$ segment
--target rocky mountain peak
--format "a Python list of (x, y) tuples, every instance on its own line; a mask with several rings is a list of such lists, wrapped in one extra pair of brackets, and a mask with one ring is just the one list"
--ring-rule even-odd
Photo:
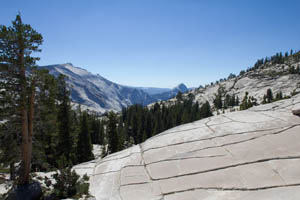
[(169, 89), (161, 88), (149, 88), (133, 87), (121, 85), (108, 80), (101, 76), (99, 74), (95, 75), (82, 68), (74, 66), (72, 63), (67, 63), (65, 64), (61, 64), (45, 66), (42, 68), (47, 68), (51, 74), (57, 76), (60, 74), (62, 74), (68, 77), (67, 82), (70, 87), (71, 93), (72, 102), (75, 104), (81, 104), (82, 109), (87, 109), (102, 113), (110, 110), (117, 111), (121, 111), (125, 107), (135, 104), (147, 105), (154, 102), (161, 100), (166, 100), (176, 95), (179, 91), (184, 92), (188, 91), (184, 84), (181, 84), (173, 90)]
[(184, 83), (180, 83), (179, 85), (172, 89), (175, 90), (182, 92), (187, 92), (188, 90), (188, 89)]

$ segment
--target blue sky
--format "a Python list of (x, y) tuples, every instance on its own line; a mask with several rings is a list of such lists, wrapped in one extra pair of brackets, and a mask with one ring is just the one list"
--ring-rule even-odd
[(156, 0), (38, 0), (10, 0), (1, 2), (0, 24), (9, 25), (19, 10), (21, 12), (23, 20), (43, 35), (44, 41), (42, 48), (40, 65), (58, 64), (70, 62), (77, 66), (85, 68), (93, 73), (97, 73), (112, 81), (126, 85), (137, 86), (172, 87), (182, 82), (191, 87), (196, 87), (228, 76), (231, 72), (236, 73), (254, 64), (257, 59), (293, 49), (300, 50), (300, 1), (295, 0)]

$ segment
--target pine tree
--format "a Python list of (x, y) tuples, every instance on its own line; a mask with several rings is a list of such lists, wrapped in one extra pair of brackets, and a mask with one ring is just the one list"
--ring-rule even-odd
[(100, 142), (100, 121), (95, 118), (95, 116), (92, 116), (91, 119), (91, 138), (92, 144), (99, 144)]
[(0, 163), (4, 164), (4, 166), (9, 166), (10, 172), (10, 180), (15, 181), (16, 176), (15, 163), (17, 163), (20, 161), (20, 157), (19, 144), (18, 146), (19, 141), (19, 137), (21, 130), (20, 131), (20, 126), (15, 125), (19, 123), (19, 119), (17, 120), (14, 118), (11, 119), (14, 121), (9, 121), (9, 123), (0, 124)]
[(230, 106), (231, 106), (231, 96), (228, 94), (226, 94), (224, 102), (224, 104), (223, 108), (226, 109)]
[(105, 139), (104, 141), (105, 136), (104, 123), (104, 121), (102, 120), (100, 121), (99, 122), (99, 143), (97, 144), (104, 145), (105, 143)]
[(163, 131), (162, 116), (161, 112), (158, 109), (158, 111), (154, 113), (154, 126), (153, 135), (155, 135), (162, 132)]
[(124, 149), (125, 147), (125, 142), (126, 138), (125, 127), (124, 129), (122, 118), (119, 118), (118, 127), (117, 126), (118, 140), (118, 151), (120, 151)]
[(266, 97), (267, 101), (267, 103), (271, 103), (273, 100), (273, 95), (272, 90), (270, 87), (267, 91)]
[(113, 153), (118, 151), (119, 146), (119, 142), (117, 130), (117, 117), (115, 113), (111, 112), (109, 112), (108, 117), (107, 133), (108, 139), (108, 149), (109, 153)]
[(260, 103), (265, 104), (267, 103), (267, 98), (265, 94), (264, 93), (263, 99), (264, 100)]
[[(37, 33), (30, 25), (23, 23), (20, 15), (17, 15), (15, 20), (12, 22), (12, 26), (8, 27), (1, 25), (0, 28), (0, 64), (5, 65), (11, 68), (15, 68), (17, 81), (20, 87), (19, 92), (18, 114), (20, 114), (22, 127), (21, 131), (22, 137), (21, 150), (22, 148), (21, 165), (21, 171), (19, 181), (19, 185), (29, 184), (29, 174), (31, 170), (32, 146), (33, 131), (34, 109), (36, 86), (37, 77), (34, 72), (35, 71), (34, 67), (36, 62), (39, 58), (30, 56), (32, 52), (39, 52), (38, 46), (42, 44), (43, 40), (41, 34)], [(26, 70), (31, 73), (27, 75)]]
[(213, 101), (214, 105), (216, 109), (222, 109), (224, 106), (222, 99), (222, 97), (223, 97), (225, 93), (225, 89), (224, 86), (219, 86), (217, 94), (215, 94), (215, 99)]
[(277, 101), (283, 99), (283, 95), (281, 91), (277, 93), (276, 96), (275, 100)]
[(289, 55), (288, 52), (285, 52), (285, 57), (286, 59)]
[(90, 160), (94, 159), (94, 157), (92, 151), (93, 150), (91, 142), (91, 138), (89, 129), (88, 124), (88, 115), (86, 111), (85, 111), (82, 113), (80, 126), (80, 132), (78, 137), (77, 148), (77, 158), (79, 163), (85, 162)]
[(248, 99), (248, 92), (246, 92), (241, 104), (240, 105), (240, 110), (245, 110), (249, 108)]
[(41, 81), (37, 82), (39, 89), (37, 92), (36, 97), (37, 104), (36, 102), (35, 124), (34, 128), (36, 131), (34, 139), (33, 154), (33, 158), (32, 167), (37, 170), (41, 170), (46, 171), (52, 167), (56, 166), (56, 151), (58, 131), (57, 120), (57, 85), (57, 80), (53, 75), (48, 74), (48, 70), (39, 70), (39, 76)]
[(183, 97), (182, 92), (179, 91), (176, 96), (176, 98), (178, 101), (182, 101), (183, 99)]
[(235, 106), (239, 106), (240, 103), (239, 98), (237, 95), (235, 102)]
[[(200, 119), (199, 110), (199, 103), (197, 102), (193, 105), (192, 105), (191, 120), (191, 121), (195, 121), (199, 119)], [(172, 121), (171, 119), (170, 121)], [(170, 126), (169, 128), (171, 128)]]
[(209, 117), (213, 115), (211, 109), (211, 107), (208, 101), (207, 101), (201, 106), (200, 110), (200, 114), (201, 118), (205, 118)]
[(223, 106), (222, 97), (220, 94), (218, 94), (214, 97), (216, 98), (213, 100), (214, 105), (216, 109), (222, 109)]
[(3, 123), (0, 123), (0, 161), (5, 167), (9, 166), (10, 170), (10, 176), (11, 180), (15, 180), (15, 163), (20, 162), (19, 141), (21, 129), (21, 116), (15, 114), (19, 112), (17, 106), (14, 106), (18, 104), (18, 95), (19, 93), (17, 88), (18, 86), (16, 75), (17, 75), (16, 68), (13, 68), (6, 65), (0, 64), (0, 121)]
[(151, 112), (147, 112), (146, 125), (146, 130), (147, 138), (150, 138), (152, 136), (153, 122), (153, 118)]
[(57, 155), (56, 157), (63, 160), (65, 159), (64, 166), (60, 166), (63, 167), (72, 166), (72, 162), (71, 157), (71, 153), (74, 149), (73, 148), (73, 142), (71, 136), (71, 108), (70, 93), (67, 87), (66, 80), (65, 82), (66, 77), (62, 75), (61, 74), (58, 78), (58, 95), (59, 99), (58, 112), (57, 118), (58, 126), (58, 134)]

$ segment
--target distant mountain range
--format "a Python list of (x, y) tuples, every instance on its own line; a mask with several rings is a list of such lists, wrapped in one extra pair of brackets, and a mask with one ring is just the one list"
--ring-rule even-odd
[(83, 109), (87, 109), (103, 113), (109, 110), (120, 111), (125, 107), (135, 104), (147, 105), (160, 100), (164, 101), (175, 96), (179, 91), (183, 93), (187, 92), (188, 88), (182, 83), (172, 89), (166, 88), (136, 87), (124, 86), (110, 81), (99, 75), (95, 75), (91, 73), (84, 69), (74, 66), (70, 63), (65, 64), (61, 64), (44, 66), (41, 67), (48, 69), (50, 73), (55, 76), (62, 74), (68, 77), (67, 82), (70, 87), (71, 92), (71, 96), (73, 103), (81, 105)]

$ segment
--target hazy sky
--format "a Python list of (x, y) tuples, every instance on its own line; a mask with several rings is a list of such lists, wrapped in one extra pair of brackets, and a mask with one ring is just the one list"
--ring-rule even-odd
[(190, 87), (211, 82), (221, 78), (227, 77), (230, 72), (237, 73), (241, 70), (253, 65), (256, 60), (263, 57), (272, 55), (280, 51), (286, 51), (292, 49), (300, 50), (300, 0), (295, 0), (137, 0), (2, 0), (0, 14), (0, 24), (9, 25), (19, 10), (21, 12), (24, 23), (28, 23), (44, 36), (39, 65), (59, 64), (70, 62), (77, 66), (85, 68), (94, 73), (98, 73), (109, 80), (126, 85), (139, 86), (172, 87), (182, 82)]

